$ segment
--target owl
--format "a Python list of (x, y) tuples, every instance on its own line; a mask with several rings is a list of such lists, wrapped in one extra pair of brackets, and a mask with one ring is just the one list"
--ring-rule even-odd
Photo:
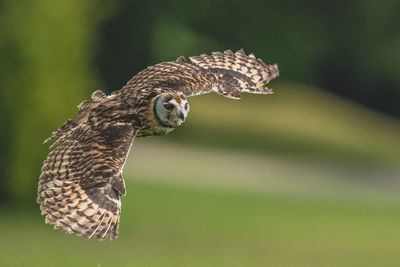
[(276, 64), (268, 65), (252, 54), (246, 55), (242, 49), (235, 53), (229, 50), (223, 52), (214, 52), (210, 55), (191, 56), (188, 61), (183, 57), (179, 57), (176, 61), (159, 63), (143, 70), (136, 75), (121, 89), (107, 95), (101, 91), (95, 91), (91, 97), (91, 101), (84, 101), (78, 106), (79, 112), (74, 118), (68, 120), (51, 135), (45, 142), (56, 140), (50, 147), (57, 147), (49, 153), (43, 164), (39, 180), (37, 201), (47, 224), (53, 224), (55, 229), (61, 229), (88, 238), (105, 239), (108, 235), (111, 240), (118, 236), (121, 207), (121, 197), (127, 193), (122, 170), (135, 137), (162, 135), (168, 134), (185, 121), (189, 111), (188, 97), (213, 92), (238, 100), (242, 92), (258, 94), (271, 94), (272, 90), (265, 86), (280, 74)]

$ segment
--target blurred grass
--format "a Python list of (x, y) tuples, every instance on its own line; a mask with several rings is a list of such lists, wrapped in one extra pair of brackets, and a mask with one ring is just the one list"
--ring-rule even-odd
[(189, 99), (191, 110), (187, 121), (166, 139), (193, 145), (205, 145), (219, 147), (226, 149), (243, 149), (276, 154), (331, 161), (358, 163), (400, 165), (400, 121), (372, 111), (355, 103), (315, 88), (292, 83), (274, 82), (275, 94), (265, 96), (244, 94), (241, 101), (235, 101), (213, 94), (193, 97)]
[(237, 151), (206, 147), (191, 147), (160, 141), (160, 137), (152, 138), (138, 138), (135, 142), (124, 169), (124, 176), (139, 180), (143, 179), (157, 183), (175, 184), (201, 188), (210, 188), (225, 191), (238, 190), (242, 192), (283, 194), (292, 195), (327, 196), (352, 198), (397, 200), (400, 192), (400, 167), (384, 166), (351, 165), (346, 163), (337, 163), (306, 160), (299, 158), (291, 158), (279, 156), (272, 154), (244, 151)]
[(123, 198), (123, 208), (119, 238), (113, 242), (105, 241), (86, 240), (75, 236), (69, 236), (44, 224), (37, 212), (18, 212), (2, 210), (0, 225), (0, 234), (2, 236), (0, 266), (263, 266), (267, 265), (272, 266), (397, 266), (399, 261), (400, 237), (400, 207), (392, 202), (350, 201), (348, 199), (301, 197), (267, 194), (263, 195), (217, 191), (184, 187), (159, 185), (128, 180), (128, 196)]
[(37, 206), (31, 211), (2, 209), (0, 217), (0, 266), (266, 266), (333, 266), (397, 266), (399, 261), (400, 238), (399, 174), (399, 122), (313, 88), (279, 82), (273, 88), (279, 88), (274, 96), (256, 96), (244, 95), (242, 101), (235, 101), (215, 95), (201, 96), (190, 99), (191, 113), (186, 123), (168, 136), (135, 140), (124, 174), (127, 184), (127, 196), (122, 198), (122, 213), (119, 238), (112, 242), (91, 240), (70, 236), (45, 224)]

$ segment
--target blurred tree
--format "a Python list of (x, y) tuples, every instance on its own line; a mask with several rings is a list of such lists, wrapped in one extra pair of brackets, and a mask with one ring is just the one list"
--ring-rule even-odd
[(329, 47), (321, 57), (315, 69), (316, 84), (339, 94), (360, 102), (381, 111), (400, 117), (400, 79), (397, 71), (400, 67), (400, 18), (398, 14), (400, 10), (400, 2), (391, 0), (376, 2), (358, 0), (346, 2), (322, 2), (326, 4), (317, 5), (317, 9), (321, 11), (319, 21), (324, 22)]
[(64, 1), (38, 0), (36, 1), (6, 1), (1, 3), (0, 27), (0, 60), (1, 102), (1, 119), (2, 129), (0, 133), (0, 146), (1, 152), (0, 165), (0, 191), (2, 200), (24, 200), (33, 198), (36, 193), (36, 186), (41, 165), (48, 151), (47, 145), (41, 145), (42, 141), (50, 134), (49, 129), (54, 129), (64, 122), (66, 118), (73, 116), (77, 112), (72, 107), (80, 103), (83, 99), (87, 98), (90, 91), (98, 88), (98, 83), (92, 70), (91, 60), (93, 56), (93, 42), (96, 38), (96, 28), (99, 24), (100, 19), (106, 15), (105, 9), (101, 7), (97, 1), (63, 0)]
[(120, 10), (104, 25), (102, 50), (98, 58), (106, 84), (113, 89), (118, 89), (133, 75), (147, 65), (156, 63), (160, 60), (171, 60), (183, 54), (187, 56), (219, 49), (236, 49), (243, 48), (270, 62), (279, 62), (282, 79), (317, 85), (390, 114), (400, 116), (400, 80), (397, 71), (400, 67), (400, 15), (400, 1), (390, 0), (377, 2), (355, 1), (317, 1), (313, 0), (297, 1), (273, 1), (251, 0), (245, 2), (238, 0), (229, 1), (215, 0), (192, 1), (182, 0), (166, 0), (138, 1), (121, 0)]

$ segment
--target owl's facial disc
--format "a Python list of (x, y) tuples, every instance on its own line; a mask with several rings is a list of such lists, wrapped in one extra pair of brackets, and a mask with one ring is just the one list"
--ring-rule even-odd
[(186, 98), (182, 93), (178, 93), (174, 92), (175, 93), (166, 93), (162, 94), (158, 98), (155, 103), (154, 109), (156, 117), (161, 123), (168, 127), (177, 127), (183, 123), (189, 111), (189, 106), (188, 102)]

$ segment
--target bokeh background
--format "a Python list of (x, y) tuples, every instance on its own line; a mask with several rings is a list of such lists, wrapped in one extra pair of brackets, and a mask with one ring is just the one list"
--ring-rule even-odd
[[(0, 2), (0, 237), (0, 266), (398, 266), (400, 259), (400, 9), (400, 1), (224, 1), (220, 0), (184, 1), (157, 0), (153, 1), (48, 0), (4, 1)], [(109, 93), (122, 87), (130, 77), (148, 65), (173, 60), (182, 55), (188, 56), (220, 50), (242, 48), (269, 63), (278, 63), (282, 76), (270, 83), (276, 94), (265, 96), (245, 95), (240, 102), (212, 94), (190, 98), (191, 112), (187, 122), (168, 136), (137, 139), (124, 170), (128, 194), (123, 198), (120, 236), (115, 242), (87, 240), (58, 231), (45, 224), (35, 200), (36, 188), (41, 166), (49, 150), (42, 142), (57, 127), (77, 113), (76, 106), (99, 88)]]

